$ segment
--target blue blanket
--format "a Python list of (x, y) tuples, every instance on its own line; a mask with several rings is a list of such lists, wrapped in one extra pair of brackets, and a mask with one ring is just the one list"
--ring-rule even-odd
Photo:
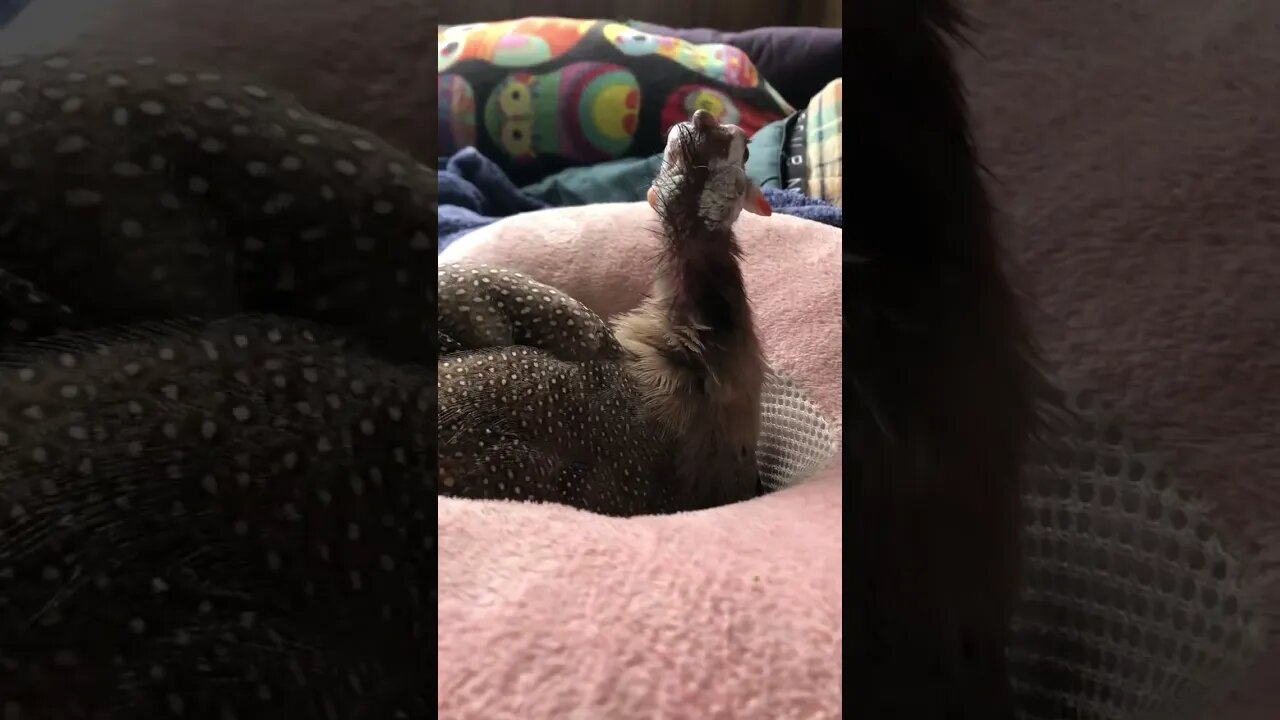
[(23, 10), (28, 5), (31, 0), (0, 0), (0, 27), (5, 26)]
[[(473, 148), (466, 148), (451, 156), (440, 160), (439, 166), (439, 252), (469, 232), (514, 214), (549, 208), (551, 204), (517, 187), (500, 168)], [(842, 227), (842, 209), (792, 191), (767, 188), (763, 191), (776, 212), (793, 215), (836, 227)]]

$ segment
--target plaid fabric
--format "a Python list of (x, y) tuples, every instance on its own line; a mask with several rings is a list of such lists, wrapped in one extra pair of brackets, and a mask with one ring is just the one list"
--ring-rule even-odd
[(805, 163), (807, 170), (805, 193), (809, 196), (825, 200), (842, 208), (842, 80), (837, 78), (811, 99), (806, 109), (805, 138)]

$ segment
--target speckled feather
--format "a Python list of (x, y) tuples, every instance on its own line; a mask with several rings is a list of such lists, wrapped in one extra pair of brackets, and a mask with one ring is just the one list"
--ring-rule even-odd
[[(729, 225), (736, 219), (746, 182), (732, 179), (741, 171), (742, 151), (733, 129), (696, 114), (688, 132), (674, 133), (658, 188), (693, 202), (660, 205), (667, 251), (657, 269), (653, 297), (611, 326), (572, 298), (515, 272), (491, 267), (447, 266), (439, 274), (440, 345), (447, 353), (438, 364), (440, 403), (440, 493), (459, 496), (559, 502), (609, 515), (651, 514), (711, 507), (752, 497), (759, 489), (755, 450), (759, 429), (759, 393), (765, 370), (753, 329)], [(706, 187), (738, 188), (708, 204)]]
[[(364, 131), (310, 113), (283, 93), (209, 70), (169, 68), (151, 58), (120, 60), (56, 56), (0, 59), (0, 266), (70, 310), (76, 328), (194, 314), (218, 316), (249, 309), (297, 315), (364, 329), (377, 349), (404, 356), (408, 341), (431, 345), (433, 287), (427, 270), (434, 268), (435, 174), (399, 150)], [(0, 328), (0, 341), (29, 338), (28, 320), (20, 314)]]
[(440, 493), (462, 497), (560, 502), (604, 514), (627, 515), (675, 510), (680, 505), (674, 485), (656, 478), (671, 475), (672, 461), (658, 441), (662, 429), (638, 415), (639, 391), (622, 370), (622, 352), (605, 323), (589, 309), (560, 292), (516, 272), (485, 266), (446, 265), (439, 268), (439, 322), (442, 356), (438, 364)]
[(367, 133), (307, 112), (278, 91), (202, 69), (177, 69), (148, 58), (120, 60), (53, 57), (0, 59), (0, 717), (36, 720), (83, 718), (415, 718), (429, 715), (429, 621), (434, 613), (434, 579), (424, 566), (433, 548), (435, 391), (424, 363), (435, 354), (434, 173)]
[(17, 717), (72, 718), (92, 708), (103, 717), (264, 717), (268, 709), (288, 717), (383, 718), (426, 710), (426, 651), (434, 602), (427, 559), (434, 550), (430, 442), (434, 428), (434, 393), (427, 374), (378, 362), (345, 339), (317, 327), (273, 317), (249, 317), (56, 339), (6, 352), (0, 368), (0, 661), (7, 712), (30, 702), (37, 711)]

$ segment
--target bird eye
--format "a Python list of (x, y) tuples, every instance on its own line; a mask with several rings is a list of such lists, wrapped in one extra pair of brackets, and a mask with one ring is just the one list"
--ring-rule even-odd
[(744, 164), (749, 160), (750, 155), (749, 146), (744, 146), (743, 157), (742, 159)]

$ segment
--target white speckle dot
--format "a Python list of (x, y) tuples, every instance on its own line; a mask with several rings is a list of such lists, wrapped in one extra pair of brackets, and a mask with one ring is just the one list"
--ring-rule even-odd
[(4, 94), (15, 93), (21, 91), (25, 84), (22, 80), (14, 79), (11, 78), (0, 81), (0, 94)]
[(116, 107), (112, 113), (112, 119), (115, 125), (122, 127), (126, 126), (129, 121), (129, 111), (123, 107)]
[(120, 177), (133, 178), (141, 176), (143, 172), (143, 168), (139, 165), (135, 163), (125, 161), (112, 164), (112, 173)]
[(323, 226), (316, 226), (305, 230), (299, 235), (300, 239), (310, 242), (324, 238), (328, 235), (328, 230)]
[(111, 87), (116, 88), (120, 88), (128, 86), (129, 82), (127, 78), (118, 74), (109, 74), (106, 78), (106, 83)]
[(278, 193), (266, 202), (262, 207), (264, 214), (272, 215), (277, 214), (288, 208), (293, 202), (293, 195), (286, 193)]
[(312, 146), (319, 144), (319, 139), (316, 135), (309, 133), (302, 133), (297, 136), (297, 142), (303, 145)]
[(159, 116), (164, 114), (165, 110), (165, 106), (160, 102), (152, 100), (145, 100), (139, 104), (138, 109), (144, 114), (151, 116)]
[(237, 406), (232, 410), (233, 417), (237, 420), (241, 422), (247, 421), (250, 416), (250, 412), (246, 406)]
[(18, 111), (10, 111), (5, 115), (6, 123), (12, 126), (19, 126), (24, 122), (26, 118), (24, 114)]
[(344, 175), (352, 176), (357, 175), (359, 171), (356, 165), (350, 161), (345, 159), (339, 159), (334, 162), (334, 169), (338, 172)]
[(178, 86), (184, 86), (189, 84), (190, 80), (187, 76), (181, 73), (178, 73), (170, 73), (165, 76), (165, 82), (171, 85)]
[(82, 151), (87, 147), (87, 143), (83, 137), (79, 135), (70, 135), (62, 137), (55, 146), (55, 152), (59, 154), (72, 154)]
[(62, 104), (61, 109), (63, 112), (68, 114), (78, 112), (83, 107), (84, 103), (82, 98), (75, 96), (67, 98)]
[(47, 67), (55, 69), (64, 69), (70, 66), (70, 62), (68, 58), (61, 56), (54, 56), (45, 60), (44, 63)]
[(269, 93), (264, 89), (255, 85), (245, 85), (242, 90), (249, 96), (261, 99), (265, 99), (270, 97)]
[(121, 222), (121, 232), (124, 237), (132, 239), (136, 239), (142, 237), (143, 233), (143, 229), (141, 225), (137, 220), (131, 219), (127, 219)]
[(210, 186), (207, 180), (198, 176), (194, 176), (189, 179), (188, 186), (193, 193), (202, 194), (208, 191)]
[(296, 171), (302, 168), (302, 160), (296, 156), (291, 155), (287, 155), (281, 160), (280, 164), (281, 168), (287, 171)]

